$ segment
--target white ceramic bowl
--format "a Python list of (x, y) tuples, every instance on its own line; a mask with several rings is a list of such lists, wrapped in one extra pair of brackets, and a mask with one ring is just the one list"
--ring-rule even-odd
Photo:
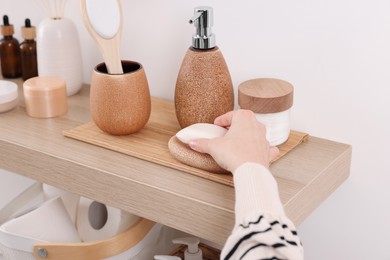
[(18, 85), (10, 81), (0, 80), (0, 113), (8, 111), (12, 109), (17, 106), (18, 92)]

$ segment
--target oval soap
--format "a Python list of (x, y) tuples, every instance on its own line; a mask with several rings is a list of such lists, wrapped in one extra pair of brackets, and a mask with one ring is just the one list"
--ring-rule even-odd
[(176, 137), (182, 142), (188, 145), (190, 141), (196, 139), (202, 138), (211, 139), (221, 137), (225, 135), (227, 131), (228, 130), (224, 128), (217, 125), (205, 123), (197, 123), (189, 126), (183, 129), (176, 133)]

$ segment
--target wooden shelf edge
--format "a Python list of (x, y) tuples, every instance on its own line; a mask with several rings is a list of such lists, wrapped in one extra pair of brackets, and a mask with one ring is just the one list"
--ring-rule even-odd
[(309, 184), (287, 202), (284, 206), (286, 213), (296, 226), (299, 226), (314, 210), (320, 206), (322, 202), (326, 200), (336, 189), (340, 187), (343, 182), (347, 180), (350, 174), (351, 161), (352, 157), (352, 145), (343, 144), (348, 148), (335, 159), (333, 163), (326, 168)]

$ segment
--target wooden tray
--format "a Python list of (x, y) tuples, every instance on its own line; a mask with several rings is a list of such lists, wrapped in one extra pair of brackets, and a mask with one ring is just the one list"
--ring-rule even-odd
[[(168, 140), (179, 131), (180, 127), (176, 119), (174, 107), (173, 103), (162, 99), (152, 98), (152, 114), (147, 124), (142, 130), (137, 133), (126, 136), (114, 136), (107, 134), (102, 131), (92, 122), (87, 123), (72, 129), (62, 132), (65, 136), (132, 156), (148, 161), (172, 168), (230, 186), (233, 186), (232, 174), (216, 174), (185, 165), (181, 163), (172, 157), (168, 149)], [(291, 131), (288, 141), (279, 147), (280, 153), (279, 159), (298, 145), (306, 140), (308, 136), (307, 134), (295, 131)]]

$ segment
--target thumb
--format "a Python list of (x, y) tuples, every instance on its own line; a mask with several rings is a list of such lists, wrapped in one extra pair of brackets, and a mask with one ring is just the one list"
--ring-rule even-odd
[(189, 146), (194, 150), (201, 153), (210, 153), (210, 144), (212, 141), (213, 140), (202, 138), (198, 139), (191, 140), (189, 143)]
[(276, 147), (270, 147), (270, 152), (269, 150), (270, 158), (270, 162), (271, 162), (277, 158), (279, 156), (280, 152), (278, 148)]

